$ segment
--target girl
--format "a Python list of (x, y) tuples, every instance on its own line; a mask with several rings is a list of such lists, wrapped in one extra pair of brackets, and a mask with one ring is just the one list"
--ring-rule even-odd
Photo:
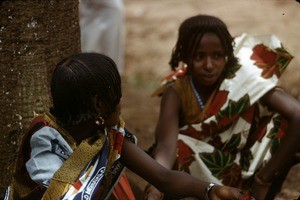
[(241, 190), (234, 188), (209, 184), (182, 172), (168, 170), (160, 165), (135, 145), (135, 137), (125, 129), (125, 122), (120, 118), (121, 108), (121, 80), (116, 66), (112, 59), (98, 53), (82, 53), (65, 58), (58, 64), (53, 73), (51, 85), (51, 93), (53, 101), (53, 106), (50, 112), (35, 118), (24, 138), (22, 143), (16, 172), (12, 184), (9, 188), (6, 199), (107, 199), (122, 173), (125, 166), (145, 179), (165, 193), (178, 197), (191, 196), (203, 199), (207, 196), (211, 199), (238, 199)]
[[(162, 95), (160, 115), (156, 130), (156, 143), (154, 157), (160, 164), (169, 169), (174, 169), (187, 172), (193, 176), (209, 182), (240, 188), (251, 189), (256, 199), (273, 199), (280, 188), (274, 189), (277, 179), (286, 176), (285, 171), (290, 167), (300, 142), (300, 135), (298, 130), (300, 121), (300, 105), (297, 100), (276, 86), (278, 79), (292, 58), (290, 54), (283, 49), (280, 42), (275, 36), (253, 37), (245, 34), (235, 39), (231, 36), (225, 24), (217, 17), (206, 15), (198, 15), (186, 19), (180, 26), (178, 39), (169, 63), (174, 72), (164, 80), (164, 84), (154, 95)], [(146, 192), (147, 196), (162, 196), (154, 187), (148, 186)]]

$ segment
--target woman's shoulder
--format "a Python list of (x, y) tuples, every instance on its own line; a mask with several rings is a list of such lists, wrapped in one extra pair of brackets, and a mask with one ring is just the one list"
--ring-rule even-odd
[(177, 88), (183, 88), (183, 89), (188, 86), (190, 85), (189, 80), (189, 76), (187, 75), (182, 77), (181, 77), (175, 80), (171, 86), (176, 89)]
[(47, 139), (51, 140), (52, 139), (57, 138), (61, 135), (60, 134), (57, 130), (52, 127), (48, 126), (45, 126), (35, 132), (32, 136), (31, 139), (35, 139), (39, 140), (39, 139), (43, 140), (47, 140)]
[(185, 77), (178, 78), (170, 87), (174, 89), (176, 93), (180, 96), (185, 96), (189, 91), (191, 86), (190, 85), (189, 76), (183, 76)]
[(127, 131), (129, 130), (125, 128), (125, 138), (131, 142), (135, 144), (137, 144), (137, 140), (136, 136), (129, 131)]

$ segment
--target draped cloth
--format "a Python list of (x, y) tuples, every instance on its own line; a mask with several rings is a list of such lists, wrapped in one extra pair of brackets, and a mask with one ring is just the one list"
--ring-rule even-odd
[[(34, 135), (42, 127), (48, 126), (58, 131), (64, 140), (69, 144), (73, 151), (67, 159), (63, 163), (60, 168), (56, 171), (51, 179), (50, 184), (43, 190), (39, 192), (40, 199), (104, 199), (108, 198), (114, 186), (118, 181), (124, 169), (124, 165), (120, 163), (120, 159), (122, 146), (125, 137), (135, 143), (136, 141), (135, 137), (124, 129), (125, 123), (121, 118), (119, 125), (103, 131), (99, 131), (94, 135), (84, 140), (78, 146), (70, 134), (55, 122), (55, 118), (49, 114), (45, 114), (37, 117), (33, 122), (30, 129), (35, 131), (29, 131), (25, 136), (24, 144), (21, 146), (26, 146), (26, 141)], [(40, 184), (34, 184), (32, 180), (24, 179), (24, 173), (28, 178), (28, 172), (17, 168), (15, 177), (11, 186), (9, 189), (10, 191), (9, 198), (12, 199), (29, 199), (35, 197), (37, 189), (43, 186)], [(20, 159), (23, 163), (29, 160), (27, 155), (21, 150)], [(42, 124), (37, 127), (41, 122)]]
[(249, 181), (253, 174), (270, 159), (280, 143), (281, 139), (285, 133), (287, 126), (287, 122), (280, 115), (269, 110), (258, 100), (272, 89), (281, 89), (277, 87), (278, 79), (291, 61), (292, 57), (282, 46), (278, 38), (274, 35), (252, 36), (247, 34), (243, 34), (235, 39), (234, 53), (239, 62), (237, 66), (232, 67), (230, 71), (222, 81), (214, 93), (210, 97), (202, 110), (199, 106), (194, 93), (189, 82), (189, 75), (185, 74), (185, 68), (180, 69), (181, 71), (174, 72), (163, 80), (163, 85), (154, 93), (159, 96), (165, 87), (170, 86), (174, 88), (180, 97), (182, 110), (180, 122), (182, 122), (179, 130), (177, 154), (178, 158), (175, 168), (186, 172), (204, 181), (213, 182), (222, 185), (241, 187)]

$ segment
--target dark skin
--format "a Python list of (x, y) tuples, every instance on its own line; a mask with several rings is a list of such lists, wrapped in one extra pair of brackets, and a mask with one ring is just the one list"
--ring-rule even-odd
[[(205, 192), (204, 192), (209, 183), (201, 181), (187, 174), (182, 172), (169, 170), (157, 163), (152, 158), (133, 143), (125, 140), (123, 145), (122, 152), (121, 160), (126, 166), (129, 169), (158, 188), (163, 192), (170, 195), (179, 197), (183, 197), (190, 196), (199, 198), (204, 199)], [(231, 199), (237, 199), (240, 195), (240, 190), (234, 188), (223, 186), (215, 186), (210, 193), (210, 200)]]
[[(297, 100), (280, 89), (273, 89), (262, 97), (261, 101), (271, 109), (279, 113), (287, 119), (289, 126), (286, 135), (289, 135), (283, 139), (280, 147), (273, 156), (271, 160), (267, 163), (265, 167), (261, 168), (257, 175), (263, 182), (267, 183), (271, 181), (275, 173), (279, 171), (285, 167), (286, 163), (288, 163), (292, 160), (294, 155), (293, 152), (297, 151), (300, 138), (298, 129), (300, 120), (300, 106)], [(165, 130), (164, 132), (170, 134), (157, 135), (157, 141), (161, 141), (157, 145), (156, 152), (161, 152), (156, 154), (155, 159), (164, 166), (171, 169), (176, 159), (176, 149), (178, 134), (178, 129), (174, 128), (178, 126), (178, 114), (180, 101), (178, 96), (174, 89), (169, 88), (165, 93), (161, 103), (161, 113), (165, 113), (160, 115), (160, 122), (168, 119), (169, 125), (172, 124), (175, 126), (160, 126), (158, 123), (157, 132)], [(252, 188), (254, 197), (257, 199), (264, 199), (269, 187), (264, 187), (254, 183)], [(279, 160), (283, 162), (278, 162)]]
[[(78, 144), (79, 144), (84, 140), (92, 136), (99, 128), (100, 127), (96, 124), (94, 119), (92, 119), (80, 123), (77, 125), (66, 127), (65, 127), (72, 136), (76, 142)], [(107, 116), (108, 110), (105, 107), (101, 102), (97, 96), (93, 99), (95, 110), (98, 114), (100, 116), (105, 116), (107, 117), (103, 117), (105, 123), (101, 129), (104, 129), (105, 125), (107, 127), (111, 127), (118, 123), (119, 117), (121, 113), (121, 99), (120, 102), (116, 107), (116, 111)], [(90, 133), (88, 134), (81, 134), (83, 133)]]
[[(78, 146), (81, 142), (82, 141), (90, 137), (96, 132), (98, 128), (94, 121), (95, 120), (88, 120), (88, 121), (81, 123), (75, 126), (68, 127), (64, 128), (71, 134), (75, 141)], [(86, 133), (90, 133), (88, 134), (82, 134), (83, 132)]]
[[(294, 98), (280, 89), (273, 89), (261, 98), (262, 102), (270, 109), (276, 112), (281, 114), (288, 122), (288, 128), (285, 136), (279, 148), (268, 163), (262, 168), (260, 170), (257, 175), (261, 181), (267, 183), (272, 181), (274, 176), (278, 172), (280, 172), (286, 167), (287, 163), (290, 163), (294, 157), (295, 152), (299, 149), (300, 136), (299, 132), (300, 114), (300, 105), (299, 101)], [(257, 185), (260, 185), (254, 183), (252, 187), (254, 194), (258, 197), (262, 197), (262, 200), (265, 196), (268, 188), (264, 187), (258, 188)]]
[[(278, 89), (273, 89), (264, 95), (260, 100), (270, 109), (282, 115), (288, 122), (288, 130), (279, 148), (269, 162), (265, 166), (261, 168), (257, 174), (259, 181), (255, 181), (251, 189), (253, 190), (253, 196), (257, 199), (264, 199), (270, 187), (260, 183), (269, 183), (277, 172), (279, 172), (292, 160), (295, 153), (298, 149), (298, 145), (300, 141), (299, 127), (300, 121), (300, 102), (282, 90), (277, 88)], [(218, 37), (213, 33), (206, 33), (200, 42), (198, 52), (196, 57), (189, 60), (188, 67), (188, 73), (192, 76), (194, 84), (202, 99), (207, 100), (215, 88), (227, 61), (224, 56), (224, 49)], [(180, 99), (176, 91), (170, 87), (164, 91), (161, 102), (161, 109), (156, 130), (156, 151), (155, 158), (160, 164), (169, 169), (171, 169), (176, 159), (177, 145), (179, 125), (179, 115), (181, 108), (181, 104)], [(154, 197), (159, 193), (155, 188), (152, 191), (152, 197), (147, 199), (159, 199)]]
[[(178, 197), (190, 196), (202, 199), (205, 199), (205, 190), (209, 183), (202, 181), (182, 172), (170, 170), (162, 166), (137, 146), (128, 140), (124, 140), (121, 157), (121, 162), (128, 168), (158, 188), (163, 192)], [(215, 185), (210, 193), (211, 200), (230, 199), (238, 199), (241, 191), (238, 189), (230, 187)], [(88, 136), (81, 137), (80, 134), (91, 131), (95, 133), (98, 127), (92, 119), (91, 121), (80, 124), (78, 126), (69, 128), (70, 132), (78, 144), (83, 140), (87, 138)], [(115, 112), (111, 113), (109, 116), (105, 118), (105, 122), (103, 127), (111, 127), (118, 124), (121, 111), (121, 103), (119, 103)], [(107, 112), (104, 106), (96, 100), (95, 109), (100, 115)]]

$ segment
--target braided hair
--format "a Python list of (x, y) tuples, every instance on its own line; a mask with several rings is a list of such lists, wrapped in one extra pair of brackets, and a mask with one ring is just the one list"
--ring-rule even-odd
[(116, 65), (112, 59), (104, 55), (96, 53), (79, 53), (81, 54), (72, 55), (64, 59), (58, 63), (53, 73), (51, 83), (51, 91), (53, 106), (50, 111), (58, 120), (62, 124), (68, 126), (77, 124), (90, 118), (95, 118), (97, 114), (95, 107), (94, 99), (96, 96), (101, 103), (108, 111), (107, 116), (114, 112), (122, 96), (121, 89), (121, 79)]
[(215, 33), (219, 38), (224, 47), (225, 53), (228, 59), (227, 63), (226, 68), (237, 65), (237, 59), (233, 53), (233, 38), (229, 32), (225, 23), (218, 18), (213, 16), (207, 15), (197, 15), (187, 19), (183, 21), (179, 28), (178, 38), (175, 46), (173, 49), (169, 63), (173, 71), (178, 67), (180, 61), (185, 62), (183, 63), (188, 63), (189, 59), (193, 57), (198, 46), (204, 34), (210, 32)]

